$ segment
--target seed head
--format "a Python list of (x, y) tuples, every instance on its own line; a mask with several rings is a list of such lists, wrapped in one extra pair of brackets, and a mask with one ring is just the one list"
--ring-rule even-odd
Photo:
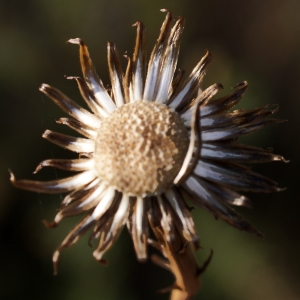
[(110, 116), (103, 120), (96, 140), (95, 155), (95, 164), (100, 178), (119, 191), (132, 196), (147, 196), (153, 194), (158, 194), (167, 189), (171, 186), (182, 165), (189, 143), (189, 137), (187, 129), (179, 115), (166, 106), (159, 103), (140, 100), (136, 102), (127, 104), (114, 111)]

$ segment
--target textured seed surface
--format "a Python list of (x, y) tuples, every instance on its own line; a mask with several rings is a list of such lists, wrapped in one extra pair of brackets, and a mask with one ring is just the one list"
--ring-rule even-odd
[(96, 141), (95, 160), (98, 173), (100, 178), (119, 191), (132, 196), (143, 196), (158, 194), (170, 187), (181, 167), (189, 144), (189, 135), (187, 130), (178, 114), (172, 111), (164, 105), (158, 103), (140, 100), (136, 102), (127, 104), (115, 110), (112, 114), (102, 121)]

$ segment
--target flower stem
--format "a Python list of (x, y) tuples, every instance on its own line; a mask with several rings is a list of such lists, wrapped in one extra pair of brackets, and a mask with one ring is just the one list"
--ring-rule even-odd
[(195, 257), (195, 251), (191, 244), (184, 239), (178, 228), (175, 228), (175, 236), (171, 242), (166, 240), (166, 238), (161, 227), (153, 226), (155, 224), (150, 224), (158, 242), (156, 246), (160, 249), (167, 261), (155, 255), (152, 256), (152, 261), (160, 266), (165, 268), (172, 272), (175, 278), (175, 283), (171, 286), (159, 291), (163, 293), (171, 291), (170, 300), (185, 300), (192, 299), (192, 297), (196, 295), (200, 287), (199, 275), (205, 269), (199, 268)]

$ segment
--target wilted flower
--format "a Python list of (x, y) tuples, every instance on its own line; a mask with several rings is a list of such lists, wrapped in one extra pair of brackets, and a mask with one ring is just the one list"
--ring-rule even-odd
[(99, 262), (117, 238), (125, 223), (132, 237), (138, 260), (147, 259), (148, 220), (161, 226), (165, 239), (171, 243), (174, 236), (174, 227), (180, 228), (183, 238), (198, 247), (198, 240), (190, 210), (185, 201), (186, 198), (233, 226), (260, 236), (258, 231), (232, 209), (230, 205), (251, 207), (251, 202), (238, 191), (271, 192), (280, 190), (275, 182), (252, 171), (243, 163), (259, 163), (277, 160), (282, 161), (283, 157), (273, 154), (268, 150), (238, 144), (236, 139), (277, 121), (268, 117), (277, 111), (277, 107), (268, 106), (250, 110), (229, 110), (240, 101), (247, 88), (247, 82), (239, 83), (232, 93), (216, 100), (211, 99), (223, 86), (216, 83), (202, 92), (199, 87), (212, 57), (208, 51), (184, 82), (183, 71), (176, 71), (181, 34), (184, 27), (184, 19), (179, 17), (173, 25), (171, 13), (167, 12), (159, 37), (146, 67), (145, 32), (143, 23), (136, 22), (137, 35), (133, 58), (126, 56), (128, 63), (124, 74), (122, 70), (115, 45), (108, 42), (108, 60), (111, 90), (106, 89), (96, 73), (85, 44), (81, 39), (70, 39), (68, 43), (79, 44), (81, 65), (84, 80), (78, 77), (67, 77), (76, 81), (82, 96), (92, 112), (85, 110), (56, 89), (46, 84), (41, 85), (40, 89), (72, 118), (61, 118), (58, 122), (71, 128), (85, 137), (74, 137), (46, 130), (43, 137), (59, 146), (80, 154), (76, 159), (49, 159), (40, 163), (35, 172), (46, 166), (79, 173), (67, 178), (44, 182), (27, 180), (17, 180), (11, 173), (11, 181), (16, 187), (41, 193), (67, 193), (53, 223), (46, 223), (50, 227), (56, 226), (63, 218), (84, 213), (85, 217), (69, 234), (54, 253), (53, 259), (56, 271), (60, 251), (72, 245), (90, 228), (94, 228), (91, 239), (99, 239), (99, 245), (93, 254)]

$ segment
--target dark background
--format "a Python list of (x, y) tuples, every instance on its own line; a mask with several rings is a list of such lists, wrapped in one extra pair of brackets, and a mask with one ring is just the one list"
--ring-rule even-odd
[(18, 178), (36, 178), (43, 179), (61, 177), (55, 170), (44, 170), (34, 177), (31, 173), (40, 161), (47, 158), (67, 157), (69, 153), (43, 140), (40, 136), (45, 129), (69, 132), (53, 122), (65, 114), (37, 90), (43, 81), (58, 88), (82, 104), (75, 82), (64, 80), (64, 75), (81, 75), (78, 58), (78, 47), (64, 42), (70, 38), (82, 37), (87, 44), (100, 77), (108, 84), (106, 41), (116, 42), (120, 53), (132, 54), (136, 30), (130, 26), (138, 20), (142, 20), (147, 28), (148, 54), (155, 43), (164, 15), (158, 9), (167, 8), (186, 18), (186, 23), (178, 66), (189, 72), (208, 48), (215, 57), (202, 86), (206, 87), (216, 82), (222, 82), (228, 94), (231, 87), (243, 80), (248, 80), (249, 88), (240, 106), (247, 108), (252, 108), (278, 102), (281, 108), (276, 117), (289, 120), (283, 124), (273, 125), (244, 139), (245, 142), (264, 147), (273, 147), (275, 152), (292, 161), (288, 164), (276, 163), (254, 166), (254, 169), (278, 181), (281, 187), (287, 187), (286, 191), (275, 194), (250, 194), (254, 207), (253, 211), (240, 210), (266, 237), (262, 240), (232, 228), (200, 209), (193, 211), (203, 248), (197, 253), (199, 264), (208, 256), (210, 249), (214, 250), (214, 258), (206, 273), (202, 277), (202, 289), (196, 299), (216, 299), (259, 300), (300, 299), (299, 274), (300, 265), (299, 252), (299, 148), (300, 101), (299, 96), (300, 68), (300, 0), (213, 1), (209, 0), (195, 1), (88, 0), (73, 1), (69, 0), (0, 0), (0, 93), (1, 97), (0, 120), (0, 196), (0, 299), (168, 299), (167, 295), (156, 294), (156, 290), (171, 284), (173, 280), (170, 274), (150, 263), (138, 264), (126, 229), (108, 254), (109, 266), (105, 267), (97, 264), (87, 243), (87, 237), (83, 237), (76, 245), (62, 253), (62, 260), (58, 276), (52, 276), (52, 252), (79, 219), (73, 218), (64, 220), (57, 229), (47, 230), (40, 220), (53, 218), (59, 206), (62, 196), (53, 196), (31, 193), (15, 189), (9, 183), (8, 167), (12, 169)]

